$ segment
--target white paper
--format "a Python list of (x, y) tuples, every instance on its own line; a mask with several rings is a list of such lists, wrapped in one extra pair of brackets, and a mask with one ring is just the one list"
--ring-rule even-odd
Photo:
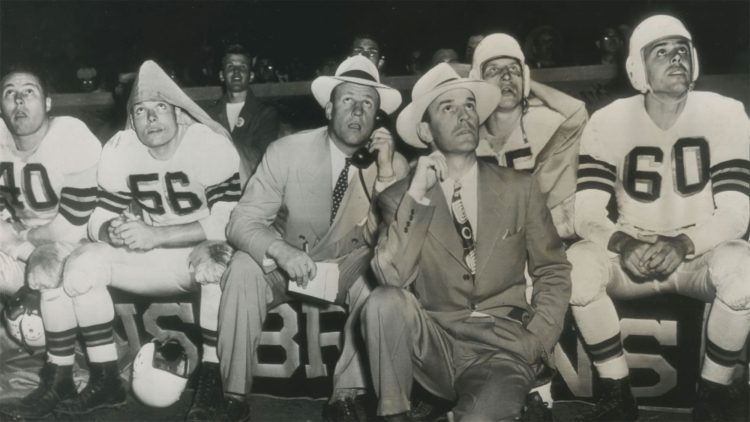
[(330, 302), (334, 301), (338, 292), (339, 270), (338, 263), (332, 263), (320, 262), (315, 264), (317, 265), (317, 272), (316, 277), (308, 282), (306, 287), (301, 287), (295, 282), (290, 280), (288, 287), (289, 291), (304, 295), (310, 296)]

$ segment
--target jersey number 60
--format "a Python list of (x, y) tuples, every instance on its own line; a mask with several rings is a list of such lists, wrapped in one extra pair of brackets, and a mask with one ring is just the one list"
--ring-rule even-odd
[[(675, 191), (684, 197), (702, 191), (709, 179), (710, 154), (707, 141), (703, 137), (691, 138), (680, 138), (674, 145), (672, 149), (672, 168)], [(639, 161), (647, 160), (655, 164), (662, 164), (665, 155), (660, 148), (640, 146), (632, 149), (626, 158), (623, 179), (624, 190), (633, 198), (644, 202), (652, 202), (659, 198), (661, 193), (662, 177), (658, 172), (638, 169)]]

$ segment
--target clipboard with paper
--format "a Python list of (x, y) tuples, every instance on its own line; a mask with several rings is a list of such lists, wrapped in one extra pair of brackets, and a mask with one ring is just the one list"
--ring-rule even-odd
[(302, 296), (306, 299), (310, 299), (313, 301), (322, 301), (328, 303), (334, 303), (339, 291), (339, 267), (338, 262), (316, 262), (317, 272), (315, 278), (308, 281), (307, 285), (303, 287), (291, 280), (288, 283), (288, 292)]

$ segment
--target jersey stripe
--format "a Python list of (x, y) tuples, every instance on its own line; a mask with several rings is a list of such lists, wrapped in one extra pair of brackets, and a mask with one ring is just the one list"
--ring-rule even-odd
[(579, 158), (579, 166), (577, 172), (577, 191), (592, 189), (602, 190), (610, 194), (614, 194), (614, 186), (616, 179), (616, 167), (603, 161), (597, 160), (588, 155), (581, 155)]
[(732, 191), (736, 191), (744, 194), (750, 196), (750, 160), (736, 159), (722, 162), (717, 164), (710, 169), (712, 186), (714, 195), (721, 192)]
[(234, 173), (232, 176), (223, 182), (207, 187), (205, 192), (209, 208), (211, 208), (215, 203), (220, 201), (229, 202), (235, 202), (239, 201), (241, 194), (241, 189), (239, 177), (239, 173)]
[(98, 191), (97, 206), (112, 212), (119, 214), (127, 209), (132, 199), (132, 195), (128, 192), (109, 192), (100, 188)]
[(96, 205), (97, 195), (97, 187), (83, 188), (63, 187), (60, 194), (60, 200), (58, 209), (60, 214), (73, 225), (81, 226), (86, 224)]

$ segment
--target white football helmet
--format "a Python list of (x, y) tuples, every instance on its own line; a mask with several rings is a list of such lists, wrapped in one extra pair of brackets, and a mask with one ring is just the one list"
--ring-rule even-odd
[(44, 347), (46, 342), (45, 337), (44, 327), (39, 307), (40, 296), (39, 292), (31, 289), (27, 286), (22, 286), (10, 299), (3, 313), (6, 326), (11, 337), (24, 346), (28, 348), (40, 348)]
[(474, 52), (469, 78), (482, 80), (482, 68), (487, 61), (502, 57), (509, 57), (518, 60), (523, 69), (523, 97), (528, 98), (530, 91), (530, 70), (525, 61), (525, 56), (521, 48), (516, 39), (509, 35), (501, 33), (496, 33), (485, 37), (477, 46)]
[(185, 388), (189, 377), (198, 364), (196, 347), (184, 336), (169, 339), (163, 342), (156, 340), (150, 342), (141, 347), (133, 363), (132, 388), (134, 393), (144, 404), (155, 407), (167, 407), (177, 402)]
[(643, 21), (634, 29), (630, 39), (629, 50), (629, 54), (626, 60), (626, 68), (628, 76), (633, 87), (642, 93), (646, 93), (651, 89), (647, 79), (643, 54), (643, 48), (655, 41), (663, 38), (673, 36), (682, 37), (688, 40), (690, 45), (690, 52), (692, 60), (692, 83), (697, 80), (699, 73), (698, 57), (690, 34), (680, 20), (671, 16), (665, 15), (656, 15), (648, 18)]

